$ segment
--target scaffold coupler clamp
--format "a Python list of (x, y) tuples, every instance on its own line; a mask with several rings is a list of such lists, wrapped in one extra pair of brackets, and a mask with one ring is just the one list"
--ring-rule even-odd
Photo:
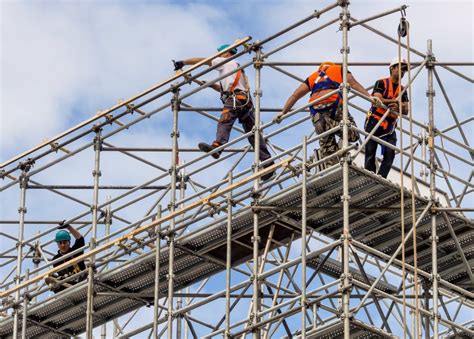
[(233, 339), (234, 337), (234, 335), (229, 331), (224, 331), (223, 336), (224, 338), (228, 338)]
[(352, 240), (352, 236), (349, 234), (341, 234), (340, 238), (340, 242), (342, 243), (347, 239), (350, 243)]
[(19, 163), (19, 169), (23, 171), (27, 172), (34, 166), (35, 162), (33, 159), (29, 158), (28, 159), (24, 161)]
[[(341, 293), (343, 293), (349, 291), (349, 292), (352, 290), (353, 286), (352, 281), (353, 277), (351, 273), (346, 274), (342, 273), (340, 277), (341, 282), (340, 283), (338, 291)], [(346, 278), (347, 280), (347, 285), (346, 282)]]
[[(350, 319), (348, 320), (352, 320), (354, 318), (354, 314), (352, 312), (348, 312), (347, 317)], [(341, 311), (341, 315), (340, 316), (341, 320), (344, 320), (346, 316), (344, 312)]]

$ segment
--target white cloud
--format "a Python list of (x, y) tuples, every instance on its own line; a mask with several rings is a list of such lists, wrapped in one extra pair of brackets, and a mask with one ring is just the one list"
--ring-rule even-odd
[(221, 15), (218, 10), (205, 5), (170, 5), (162, 4), (150, 5), (140, 4), (135, 6), (131, 3), (60, 2), (29, 3), (25, 2), (2, 2), (2, 86), (1, 126), (3, 151), (11, 155), (39, 143), (45, 137), (50, 137), (78, 122), (92, 116), (97, 110), (111, 107), (120, 98), (127, 98), (172, 75), (171, 59), (210, 53), (222, 39), (213, 28)]

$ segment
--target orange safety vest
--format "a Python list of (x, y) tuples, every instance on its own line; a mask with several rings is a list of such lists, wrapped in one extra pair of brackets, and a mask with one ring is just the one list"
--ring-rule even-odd
[[(382, 95), (383, 98), (388, 99), (393, 99), (397, 98), (400, 92), (400, 87), (403, 91), (403, 86), (398, 85), (394, 92), (393, 84), (390, 78), (380, 79), (384, 82), (385, 88), (384, 92)], [(390, 112), (384, 121), (380, 125), (384, 130), (388, 130), (391, 127), (393, 127), (397, 124), (398, 114)], [(369, 114), (369, 118), (372, 117), (377, 120), (380, 120), (384, 114), (386, 110), (380, 107), (376, 107), (372, 105)]]
[[(321, 67), (308, 78), (308, 80), (311, 92), (309, 102), (313, 101), (317, 99), (338, 88), (342, 82), (342, 69), (341, 65), (325, 65)], [(341, 95), (337, 93), (319, 102), (315, 105), (326, 103), (334, 103), (340, 99)]]

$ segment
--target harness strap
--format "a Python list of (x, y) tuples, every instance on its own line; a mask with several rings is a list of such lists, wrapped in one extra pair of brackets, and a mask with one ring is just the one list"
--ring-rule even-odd
[(238, 84), (242, 74), (242, 70), (239, 70), (236, 74), (236, 76), (232, 85), (230, 89), (231, 94), (233, 91), (234, 93), (234, 91)]
[[(325, 72), (321, 70), (318, 77), (314, 82), (311, 93), (311, 98), (317, 92), (324, 90), (336, 89), (339, 88), (339, 84), (331, 79)], [(310, 111), (312, 115), (322, 112), (329, 112), (330, 118), (334, 120), (339, 104), (342, 94), (338, 93), (335, 101), (330, 105), (323, 108), (318, 109), (313, 106), (310, 106)]]

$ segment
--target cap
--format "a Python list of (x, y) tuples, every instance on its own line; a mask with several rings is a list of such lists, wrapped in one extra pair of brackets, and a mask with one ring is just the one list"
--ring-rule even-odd
[(70, 233), (65, 230), (61, 230), (57, 232), (55, 237), (55, 241), (58, 242), (66, 240), (68, 241), (72, 240), (71, 239)]
[[(222, 45), (216, 49), (218, 50), (216, 51), (221, 52), (223, 50), (224, 50), (231, 46), (228, 44), (224, 44)], [(233, 55), (237, 53), (237, 48), (235, 47), (228, 51)]]

